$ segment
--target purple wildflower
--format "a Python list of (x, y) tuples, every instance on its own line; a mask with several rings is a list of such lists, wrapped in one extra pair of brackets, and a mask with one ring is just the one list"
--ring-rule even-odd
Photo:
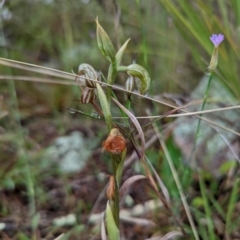
[(212, 34), (212, 36), (210, 38), (211, 42), (213, 43), (215, 47), (218, 47), (220, 43), (224, 40), (224, 35), (222, 34)]

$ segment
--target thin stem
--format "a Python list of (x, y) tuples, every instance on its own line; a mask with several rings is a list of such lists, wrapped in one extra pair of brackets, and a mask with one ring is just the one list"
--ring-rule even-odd
[[(199, 135), (200, 127), (202, 118), (202, 114), (201, 113), (198, 117), (198, 120), (197, 129), (195, 133), (194, 141), (190, 156), (188, 160), (189, 163), (191, 159), (196, 147), (197, 139)], [(205, 106), (206, 102), (210, 87), (211, 82), (213, 75), (212, 71), (209, 76), (208, 82), (205, 92), (203, 102), (201, 107), (201, 111), (203, 111)], [(183, 180), (184, 182), (187, 175), (187, 171), (186, 171), (183, 176)]]
[[(117, 72), (117, 68), (116, 61), (115, 59), (110, 65), (109, 68), (107, 80), (107, 84), (112, 85), (113, 85), (116, 77)], [(109, 86), (107, 88), (107, 100), (109, 105), (109, 109), (111, 106), (111, 100), (112, 92), (112, 88), (113, 87)]]
[[(115, 155), (111, 154), (111, 159), (113, 171), (114, 181), (115, 185), (114, 192), (114, 200), (111, 200), (111, 206), (112, 210), (116, 225), (119, 229), (119, 187), (117, 183), (117, 171), (118, 163)], [(117, 71), (117, 69), (116, 60), (113, 60), (109, 67), (107, 81), (108, 84), (113, 85), (116, 77)], [(107, 99), (109, 106), (109, 110), (111, 106), (112, 89), (111, 85), (110, 87), (109, 85), (107, 88)], [(110, 131), (112, 127), (112, 122), (111, 125), (108, 127), (110, 128), (109, 131)]]
[(119, 228), (119, 187), (117, 183), (117, 169), (118, 165), (117, 161), (116, 156), (112, 154), (111, 156), (112, 160), (112, 164), (114, 180), (114, 186), (115, 184), (114, 193), (114, 200), (112, 200), (113, 208), (113, 213), (115, 221), (117, 227)]
[[(207, 87), (204, 95), (204, 99), (201, 107), (201, 111), (203, 111), (205, 106), (208, 94), (210, 87), (211, 81), (213, 76), (212, 73), (211, 73), (209, 77)], [(195, 140), (198, 136), (200, 129), (201, 119), (198, 119), (198, 124), (196, 133), (195, 138)], [(201, 113), (200, 117), (202, 115)]]
[(124, 72), (128, 70), (129, 69), (125, 66), (118, 66), (117, 71), (120, 72)]
[[(203, 111), (207, 100), (207, 98), (209, 91), (211, 82), (213, 75), (211, 72), (209, 76), (208, 82), (204, 96), (203, 102), (201, 107), (201, 111)], [(200, 127), (201, 123), (201, 118), (198, 119), (197, 129), (195, 133), (194, 143), (192, 149), (191, 154), (189, 158), (189, 162), (191, 159), (192, 155), (195, 150), (198, 136), (199, 136)], [(203, 114), (200, 114), (200, 118), (202, 115)]]
[[(131, 100), (128, 98), (126, 105), (127, 110), (129, 110), (130, 112), (131, 104)], [(129, 119), (129, 118), (125, 112), (124, 113), (124, 118), (126, 116), (127, 117), (125, 121), (125, 124), (130, 126)]]

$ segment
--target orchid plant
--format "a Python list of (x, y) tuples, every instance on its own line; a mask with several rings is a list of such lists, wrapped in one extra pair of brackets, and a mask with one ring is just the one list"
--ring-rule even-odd
[[(96, 30), (98, 48), (102, 54), (110, 63), (107, 78), (95, 70), (91, 65), (84, 63), (79, 65), (78, 76), (75, 80), (81, 84), (82, 91), (81, 102), (83, 104), (91, 104), (97, 112), (100, 117), (105, 120), (109, 133), (108, 137), (106, 139), (102, 144), (102, 150), (108, 153), (112, 164), (112, 173), (106, 193), (109, 200), (105, 212), (106, 218), (103, 218), (103, 226), (106, 222), (109, 239), (120, 239), (119, 226), (119, 191), (123, 192), (120, 185), (123, 168), (123, 164), (126, 157), (127, 148), (126, 145), (126, 139), (132, 142), (135, 147), (140, 159), (144, 159), (144, 148), (145, 142), (143, 133), (140, 125), (135, 117), (129, 110), (131, 101), (130, 97), (136, 86), (141, 95), (147, 92), (150, 85), (150, 78), (146, 69), (135, 63), (128, 66), (121, 66), (121, 60), (130, 38), (125, 42), (117, 53), (113, 45), (113, 43), (96, 18), (97, 32)], [(128, 76), (125, 86), (128, 98), (126, 107), (119, 102), (112, 90), (112, 86), (114, 83), (118, 72), (125, 72)], [(124, 117), (128, 117), (132, 122), (141, 139), (141, 152), (133, 136), (134, 129), (129, 125), (123, 125), (113, 121), (111, 110), (111, 103), (112, 101), (118, 106)], [(101, 85), (102, 81), (104, 81), (107, 86), (106, 92)], [(102, 230), (102, 236), (106, 236), (105, 227)], [(132, 182), (142, 178), (137, 178)], [(151, 177), (148, 173), (148, 178), (152, 178)], [(97, 100), (99, 101), (100, 105), (98, 105)]]

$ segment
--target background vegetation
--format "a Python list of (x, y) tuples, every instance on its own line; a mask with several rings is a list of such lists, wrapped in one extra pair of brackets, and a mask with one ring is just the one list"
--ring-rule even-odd
[[(209, 39), (211, 33), (221, 33), (225, 35), (225, 40), (219, 48), (219, 62), (214, 79), (224, 91), (224, 95), (211, 100), (216, 105), (207, 105), (218, 107), (237, 105), (240, 99), (239, 77), (239, 47), (240, 5), (237, 1), (182, 1), (154, 0), (144, 1), (70, 0), (66, 1), (42, 0), (14, 0), (5, 2), (1, 9), (0, 46), (1, 57), (43, 66), (68, 72), (76, 72), (80, 63), (89, 63), (97, 70), (107, 74), (108, 63), (101, 55), (96, 45), (96, 16), (118, 50), (127, 38), (131, 38), (123, 59), (125, 66), (135, 62), (147, 69), (152, 80), (149, 92), (150, 97), (175, 105), (187, 103), (194, 99), (203, 98), (204, 94), (200, 95), (193, 90), (201, 81), (210, 60), (213, 46)], [(101, 144), (108, 134), (104, 122), (77, 113), (71, 114), (65, 107), (80, 109), (84, 112), (91, 114), (90, 108), (79, 103), (81, 91), (74, 81), (66, 81), (66, 85), (57, 83), (62, 79), (22, 69), (5, 66), (1, 60), (0, 71), (0, 218), (3, 239), (53, 239), (65, 232), (64, 239), (100, 239), (100, 226), (94, 218), (105, 209), (106, 198), (105, 191), (111, 169), (107, 154), (101, 154)], [(177, 141), (174, 133), (177, 121), (165, 118), (157, 122), (154, 131), (152, 127), (146, 130), (145, 137), (149, 144), (146, 154), (165, 185), (172, 200), (172, 212), (176, 219), (158, 202), (157, 197), (147, 181), (139, 181), (132, 186), (121, 204), (121, 209), (128, 210), (130, 220), (123, 220), (120, 231), (123, 239), (158, 239), (168, 233), (182, 232), (175, 220), (180, 221), (186, 235), (179, 239), (196, 239), (183, 207), (179, 193), (167, 161), (166, 149), (176, 168), (200, 239), (239, 239), (239, 198), (238, 152), (230, 157), (216, 158), (214, 162), (219, 161), (218, 167), (210, 160), (200, 168), (197, 163), (190, 169), (186, 157), (186, 148)], [(60, 164), (61, 154), (55, 160), (48, 153), (56, 151), (52, 147), (57, 145), (55, 141), (61, 136), (73, 136), (77, 131), (84, 141), (81, 153), (88, 151), (86, 163), (76, 171), (69, 172)], [(135, 116), (147, 115), (146, 110), (155, 116), (173, 109), (165, 105), (134, 97), (132, 106)], [(132, 145), (128, 144), (128, 165), (124, 171), (123, 182), (133, 175), (143, 171), (137, 158), (132, 155)], [(233, 110), (237, 117), (233, 119), (224, 118), (218, 123), (219, 115), (213, 119), (216, 124), (222, 124), (239, 134), (239, 110)], [(238, 139), (235, 134), (221, 149), (221, 153), (238, 149)], [(137, 214), (134, 207), (149, 203), (149, 200), (155, 200), (154, 211), (150, 207)], [(120, 73), (115, 84), (124, 86), (126, 75)], [(157, 132), (162, 132), (166, 150), (158, 139)], [(203, 151), (199, 146), (195, 159), (201, 159)], [(229, 131), (220, 131), (219, 135), (227, 138)], [(120, 99), (125, 102), (125, 94), (117, 92)], [(193, 118), (189, 118), (188, 126), (197, 121)], [(202, 128), (212, 125), (201, 122)], [(215, 145), (210, 150), (216, 153)]]

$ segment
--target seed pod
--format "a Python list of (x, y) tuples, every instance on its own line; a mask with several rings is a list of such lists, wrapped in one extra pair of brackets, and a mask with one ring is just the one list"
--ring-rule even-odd
[(79, 65), (78, 74), (79, 75), (83, 77), (81, 78), (80, 76), (77, 80), (84, 82), (87, 87), (91, 88), (95, 88), (96, 86), (96, 82), (92, 81), (91, 80), (91, 79), (97, 81), (101, 81), (101, 77), (99, 73), (95, 71), (93, 67), (91, 65), (84, 63)]
[(83, 92), (81, 98), (81, 103), (84, 104), (90, 103), (94, 101), (96, 99), (96, 95), (94, 91), (94, 88), (92, 88), (86, 87)]
[(117, 128), (113, 128), (110, 132), (110, 133), (107, 139), (102, 144), (103, 148), (102, 151), (106, 151), (111, 153), (114, 154), (119, 154), (123, 152), (126, 146), (126, 141), (122, 134), (120, 132)]

